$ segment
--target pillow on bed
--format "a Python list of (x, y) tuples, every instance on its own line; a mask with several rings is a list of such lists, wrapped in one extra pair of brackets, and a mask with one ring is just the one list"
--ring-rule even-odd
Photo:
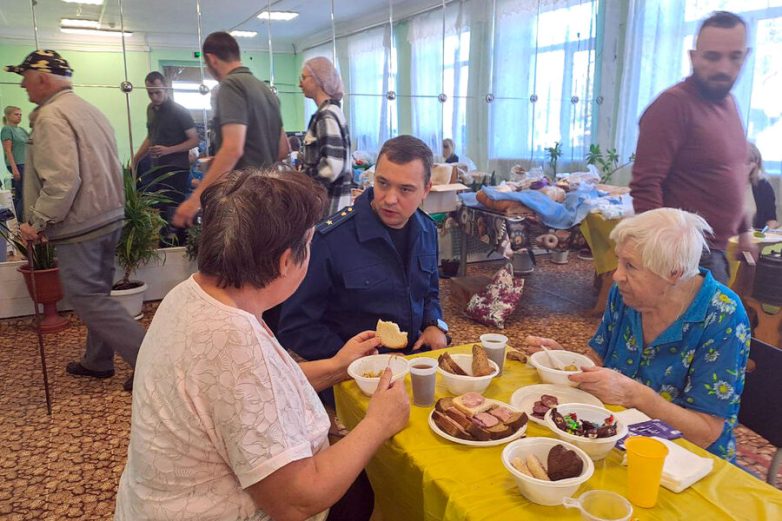
[(516, 309), (521, 297), (524, 283), (524, 279), (514, 279), (512, 265), (509, 263), (494, 275), (491, 282), (479, 292), (472, 296), (465, 309), (465, 314), (470, 318), (488, 326), (493, 326), (503, 330), (506, 321)]

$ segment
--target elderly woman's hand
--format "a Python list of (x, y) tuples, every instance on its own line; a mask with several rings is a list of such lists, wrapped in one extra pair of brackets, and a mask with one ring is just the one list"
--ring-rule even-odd
[(355, 360), (361, 357), (371, 355), (377, 353), (377, 347), (381, 344), (380, 339), (376, 336), (374, 331), (368, 330), (360, 333), (350, 339), (336, 354), (333, 358), (337, 365), (342, 371), (346, 371), (348, 366)]
[(525, 339), (526, 346), (523, 349), (530, 355), (542, 350), (541, 345), (549, 349), (560, 350), (564, 349), (563, 346), (553, 339), (529, 335)]
[(366, 415), (366, 419), (375, 424), (386, 437), (391, 437), (405, 427), (408, 423), (410, 411), (410, 401), (404, 383), (404, 378), (391, 383), (392, 373), (391, 368), (386, 368), (382, 374), (376, 390), (371, 398)]
[(636, 406), (634, 401), (641, 393), (642, 384), (612, 369), (601, 367), (582, 367), (583, 372), (568, 376), (571, 381), (579, 383), (579, 388), (595, 396), (606, 404), (619, 405), (630, 408)]

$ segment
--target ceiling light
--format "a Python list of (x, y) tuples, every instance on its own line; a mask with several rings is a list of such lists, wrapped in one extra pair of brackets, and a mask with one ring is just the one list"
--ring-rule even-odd
[(123, 34), (128, 37), (134, 34), (131, 32), (126, 32), (111, 30), (92, 29), (88, 28), (66, 27), (61, 27), (60, 29), (63, 33), (84, 35), (103, 36), (122, 36)]
[(60, 20), (60, 26), (63, 27), (86, 28), (98, 29), (101, 23), (97, 20), (77, 19), (69, 19), (65, 18)]
[(262, 11), (257, 17), (258, 19), (265, 20), (271, 19), (273, 21), (289, 21), (297, 17), (300, 14), (296, 12), (284, 11)]
[(95, 5), (101, 5), (103, 4), (103, 0), (62, 0), (63, 2), (70, 3), (84, 4)]
[(251, 38), (257, 36), (258, 32), (253, 31), (234, 30), (230, 32), (230, 34), (235, 37), (244, 37)]

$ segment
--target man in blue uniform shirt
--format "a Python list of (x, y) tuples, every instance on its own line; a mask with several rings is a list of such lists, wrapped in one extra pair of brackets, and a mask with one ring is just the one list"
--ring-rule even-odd
[(348, 207), (318, 224), (311, 245), (311, 257), (308, 273), (296, 293), (284, 303), (279, 324), (278, 337), (283, 345), (309, 360), (329, 358), (338, 351), (346, 341), (360, 331), (375, 329), (378, 318), (395, 322), (408, 334), (408, 351), (420, 349), (424, 345), (437, 349), (446, 347), (449, 341), (439, 301), (437, 234), (435, 224), (426, 213), (418, 209), (431, 187), (432, 152), (424, 142), (411, 136), (400, 136), (387, 141), (382, 147), (376, 167), (374, 187), (366, 190), (352, 207)]

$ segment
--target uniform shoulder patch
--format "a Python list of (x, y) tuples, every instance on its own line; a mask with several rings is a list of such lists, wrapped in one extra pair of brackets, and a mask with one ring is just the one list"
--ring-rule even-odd
[(324, 235), (327, 234), (352, 218), (357, 212), (353, 206), (348, 206), (328, 217), (317, 224), (316, 227), (317, 232)]

